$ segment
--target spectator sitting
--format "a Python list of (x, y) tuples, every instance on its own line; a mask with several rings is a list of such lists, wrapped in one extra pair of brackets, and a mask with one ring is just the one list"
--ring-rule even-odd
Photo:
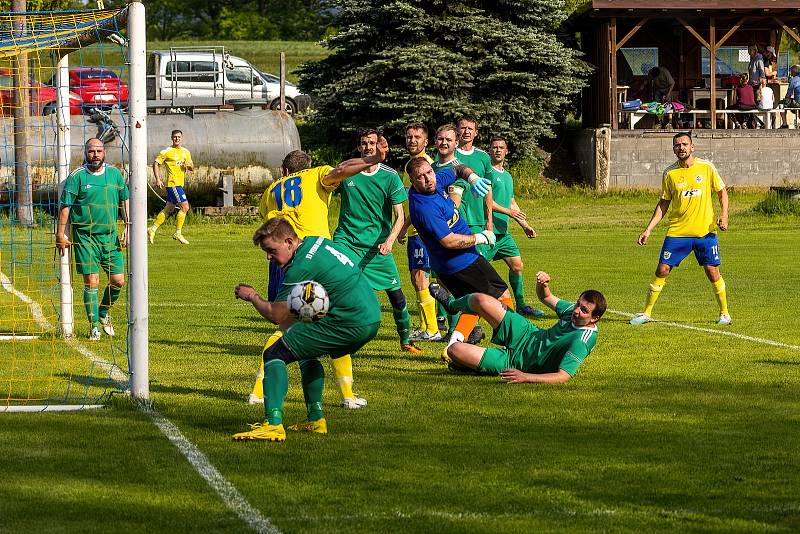
[[(749, 84), (749, 78), (747, 74), (741, 74), (739, 85), (736, 89), (736, 97), (737, 103), (728, 108), (743, 111), (748, 111), (757, 109), (754, 90), (753, 86)], [(748, 118), (742, 118), (738, 114), (734, 114), (732, 118), (734, 124), (734, 128), (748, 128), (748, 122), (752, 128), (755, 124)]]
[[(783, 104), (785, 108), (800, 108), (800, 65), (795, 65), (791, 66), (789, 84)], [(788, 128), (787, 115), (785, 111), (781, 113), (782, 124), (781, 128)]]
[(767, 85), (767, 78), (762, 79), (756, 95), (758, 109), (767, 111), (772, 110), (775, 106), (774, 97), (774, 93), (771, 87)]

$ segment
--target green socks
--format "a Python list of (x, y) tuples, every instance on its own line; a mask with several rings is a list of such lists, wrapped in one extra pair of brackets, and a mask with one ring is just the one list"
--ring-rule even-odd
[(98, 289), (88, 286), (84, 286), (83, 293), (83, 300), (86, 313), (89, 323), (93, 326), (99, 325), (99, 320)]
[(322, 399), (324, 383), (324, 370), (322, 364), (317, 358), (299, 361), (302, 386), (307, 409), (307, 417), (309, 421), (315, 421), (323, 418), (322, 403)]
[(509, 272), (509, 281), (516, 305), (516, 308), (519, 309), (525, 306), (524, 288), (523, 275), (520, 273), (515, 273)]
[(407, 306), (404, 306), (404, 308), (400, 310), (392, 308), (393, 317), (400, 340), (400, 343), (404, 345), (409, 344), (410, 328), (411, 321)]
[(110, 308), (117, 300), (122, 291), (121, 287), (109, 284), (106, 288), (101, 302), (99, 306), (99, 317), (102, 318), (107, 316)]
[(270, 425), (277, 425), (282, 424), (283, 407), (285, 398), (288, 391), (288, 374), (285, 362), (281, 360), (271, 360), (265, 364), (263, 384), (265, 395), (265, 414), (267, 421)]

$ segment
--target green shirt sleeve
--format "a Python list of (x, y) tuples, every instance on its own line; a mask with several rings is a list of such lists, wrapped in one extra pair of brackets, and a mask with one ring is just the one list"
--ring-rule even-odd
[(62, 206), (72, 206), (76, 200), (79, 192), (80, 184), (78, 175), (72, 174), (65, 180), (60, 202)]
[(560, 319), (569, 319), (573, 311), (575, 303), (560, 299), (557, 303), (555, 308), (556, 313)]
[(389, 199), (392, 205), (403, 204), (408, 198), (407, 191), (403, 184), (402, 180), (399, 175), (395, 173), (389, 186)]
[(575, 375), (579, 367), (589, 353), (589, 351), (586, 345), (580, 337), (576, 337), (565, 354), (559, 366), (559, 368), (567, 372), (571, 376)]

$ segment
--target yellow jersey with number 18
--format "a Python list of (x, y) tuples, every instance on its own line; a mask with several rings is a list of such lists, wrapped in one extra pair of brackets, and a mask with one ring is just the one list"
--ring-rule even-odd
[(307, 236), (320, 236), (330, 239), (330, 232), (328, 220), (328, 211), (331, 195), (331, 191), (322, 184), (322, 179), (334, 168), (330, 166), (320, 166), (301, 171), (282, 178), (271, 184), (263, 194), (259, 207), (259, 213), (264, 221), (281, 215), (288, 220), (301, 239)]
[(713, 194), (726, 187), (712, 162), (695, 157), (694, 163), (688, 168), (681, 167), (677, 162), (666, 169), (663, 176), (662, 185), (662, 199), (670, 200), (670, 206), (667, 214), (668, 224), (667, 237), (702, 237), (717, 230), (714, 218), (714, 211), (712, 199)]

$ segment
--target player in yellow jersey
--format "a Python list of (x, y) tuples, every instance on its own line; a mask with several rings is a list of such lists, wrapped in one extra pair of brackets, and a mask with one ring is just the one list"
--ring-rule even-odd
[[(666, 213), (669, 225), (654, 278), (651, 283), (644, 311), (634, 316), (629, 323), (639, 325), (651, 321), (652, 310), (672, 268), (677, 266), (692, 251), (713, 286), (720, 310), (718, 324), (727, 325), (732, 322), (728, 311), (725, 283), (719, 272), (720, 256), (716, 230), (728, 230), (728, 199), (726, 187), (713, 164), (694, 156), (694, 145), (690, 133), (678, 133), (673, 138), (673, 150), (679, 160), (665, 170), (662, 183), (662, 195), (647, 226), (638, 239), (639, 245), (646, 245), (652, 231)], [(715, 225), (712, 193), (716, 193), (719, 199), (721, 210), (719, 218)]]
[[(412, 333), (411, 339), (417, 341), (438, 341), (442, 340), (436, 316), (436, 304), (429, 291), (430, 279), (430, 268), (428, 254), (417, 233), (406, 213), (407, 229), (406, 233), (408, 265), (412, 284), (415, 290), (420, 319), (420, 329)], [(406, 128), (405, 139), (410, 161), (419, 157), (425, 158), (429, 163), (433, 163), (433, 159), (425, 152), (428, 142), (428, 129), (423, 123), (411, 123)], [(411, 186), (407, 171), (403, 170), (403, 182), (406, 187)]]
[[(380, 136), (374, 155), (346, 160), (335, 167), (321, 166), (310, 168), (312, 158), (300, 150), (290, 152), (284, 159), (282, 165), (282, 178), (270, 185), (261, 197), (259, 212), (264, 221), (280, 216), (288, 220), (301, 239), (307, 236), (331, 237), (328, 222), (328, 208), (332, 192), (342, 181), (384, 161), (388, 151), (388, 142)], [(342, 407), (356, 409), (366, 405), (366, 400), (356, 395), (352, 388), (352, 360), (349, 354), (332, 360), (337, 381), (343, 396)], [(283, 281), (284, 270), (275, 264), (269, 264), (268, 302), (274, 302)], [(254, 404), (263, 402), (263, 387), (264, 365), (262, 360), (248, 403)], [(264, 349), (268, 348), (283, 335), (278, 329), (266, 342)]]
[(164, 208), (157, 216), (153, 223), (148, 229), (149, 242), (153, 245), (156, 232), (178, 205), (181, 209), (176, 216), (176, 230), (172, 237), (181, 244), (188, 245), (189, 243), (182, 234), (182, 230), (189, 208), (189, 204), (184, 191), (185, 172), (193, 170), (193, 164), (190, 151), (182, 146), (182, 131), (176, 129), (171, 132), (172, 146), (161, 151), (153, 163), (153, 170), (157, 187), (161, 189), (164, 185), (161, 177), (159, 165), (165, 165), (167, 177), (167, 202)]

